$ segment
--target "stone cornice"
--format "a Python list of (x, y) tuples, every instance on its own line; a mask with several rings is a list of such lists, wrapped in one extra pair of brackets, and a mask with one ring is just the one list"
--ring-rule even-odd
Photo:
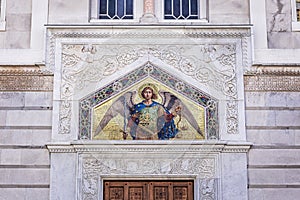
[(53, 76), (53, 74), (42, 67), (29, 65), (30, 66), (0, 66), (0, 76)]
[(253, 26), (252, 25), (246, 24), (241, 24), (227, 25), (219, 24), (221, 25), (216, 24), (212, 25), (213, 24), (208, 24), (206, 25), (202, 23), (196, 24), (191, 25), (186, 23), (166, 24), (162, 23), (154, 25), (149, 26), (149, 25), (140, 24), (140, 25), (132, 23), (132, 24), (127, 23), (125, 24), (123, 23), (111, 25), (99, 24), (94, 23), (96, 24), (71, 24), (73, 25), (67, 24), (47, 24), (44, 26), (48, 29), (155, 29), (155, 28), (159, 29), (163, 28), (164, 29), (223, 29), (221, 30), (228, 29), (232, 30), (237, 29), (249, 29)]
[(187, 141), (179, 142), (169, 141), (165, 142), (157, 141), (88, 141), (86, 142), (62, 143), (50, 143), (46, 145), (50, 153), (93, 153), (98, 152), (111, 154), (112, 153), (150, 153), (155, 154), (158, 152), (171, 153), (186, 153), (184, 154), (193, 153), (223, 153), (221, 152), (230, 153), (247, 153), (250, 148), (252, 144), (247, 142), (233, 143), (222, 142), (216, 141), (215, 142), (211, 141)]
[(63, 38), (106, 38), (111, 37), (134, 38), (138, 37), (139, 38), (156, 37), (167, 38), (171, 37), (176, 38), (216, 38), (239, 38), (250, 37), (251, 33), (250, 31), (250, 27), (225, 27), (215, 26), (211, 27), (207, 26), (153, 26), (128, 26), (110, 27), (103, 26), (98, 27), (88, 26), (56, 26), (48, 28), (50, 35), (50, 39)]
[(269, 66), (252, 66), (250, 70), (246, 71), (245, 75), (247, 76), (264, 75), (276, 75), (293, 76), (299, 76), (300, 74), (300, 66), (296, 65), (283, 65), (279, 66), (271, 65)]

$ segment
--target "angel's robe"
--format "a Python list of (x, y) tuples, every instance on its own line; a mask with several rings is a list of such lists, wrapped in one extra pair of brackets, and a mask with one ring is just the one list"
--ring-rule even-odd
[(130, 128), (130, 134), (133, 139), (155, 139), (166, 140), (170, 138), (174, 138), (178, 132), (173, 119), (174, 115), (169, 112), (164, 106), (154, 101), (151, 105), (146, 105), (142, 102), (135, 105), (134, 106), (131, 112), (131, 116), (128, 123), (128, 127)]

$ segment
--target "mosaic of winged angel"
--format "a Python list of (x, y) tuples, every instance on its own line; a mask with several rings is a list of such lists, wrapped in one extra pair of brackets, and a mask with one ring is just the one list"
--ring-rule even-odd
[[(136, 91), (130, 91), (125, 93), (112, 102), (97, 125), (94, 133), (94, 137), (101, 133), (112, 119), (118, 116), (124, 116), (118, 120), (123, 120), (122, 125), (123, 126), (120, 130), (123, 134), (123, 139), (128, 139), (128, 134), (132, 140), (166, 140), (177, 137), (180, 132), (179, 127), (183, 117), (193, 128), (202, 137), (202, 132), (197, 121), (186, 104), (175, 95), (167, 91), (160, 90), (159, 92), (155, 84), (149, 83), (145, 83)], [(137, 92), (141, 100), (139, 103), (133, 103)], [(161, 99), (161, 104), (156, 100)]]

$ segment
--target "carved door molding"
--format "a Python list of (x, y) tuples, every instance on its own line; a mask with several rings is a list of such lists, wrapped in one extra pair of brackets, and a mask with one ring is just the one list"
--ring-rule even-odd
[(178, 181), (174, 180), (170, 181), (128, 181), (113, 181), (105, 180), (104, 183), (104, 195), (103, 199), (106, 200), (114, 199), (117, 200), (173, 200), (194, 200), (193, 193), (194, 182), (191, 180), (182, 180)]

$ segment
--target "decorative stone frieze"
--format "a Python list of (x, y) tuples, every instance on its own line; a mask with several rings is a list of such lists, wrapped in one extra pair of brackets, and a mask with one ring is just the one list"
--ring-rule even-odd
[[(163, 45), (148, 46), (135, 45), (135, 47), (129, 47), (125, 45), (96, 45), (88, 45), (63, 45), (62, 59), (63, 71), (63, 85), (62, 92), (63, 98), (73, 94), (69, 92), (74, 92), (75, 88), (68, 87), (73, 86), (81, 90), (85, 88), (89, 82), (97, 82), (108, 76), (109, 76), (144, 57), (154, 57), (171, 66), (183, 73), (195, 79), (201, 83), (208, 85), (212, 85), (216, 90), (220, 90), (228, 97), (237, 98), (235, 67), (236, 57), (236, 52), (235, 45), (197, 45), (197, 48), (190, 45)], [(195, 55), (188, 55), (191, 48), (198, 52), (198, 57)], [(108, 50), (106, 54), (96, 50), (104, 48)]]
[(39, 67), (29, 66), (5, 66), (1, 67), (0, 65), (0, 91), (52, 91), (53, 87), (53, 75), (52, 73), (45, 70), (40, 69)]
[(226, 152), (245, 153), (250, 149), (251, 143), (244, 142), (242, 143), (230, 143), (219, 141), (177, 141), (175, 144), (174, 141), (139, 141), (139, 144), (135, 141), (109, 141), (111, 142), (103, 141), (81, 141), (76, 142), (62, 143), (50, 143), (46, 145), (50, 153), (68, 153), (72, 152), (77, 153), (113, 153), (111, 154), (120, 153), (130, 153), (128, 152), (143, 153), (149, 152), (156, 153), (161, 152), (162, 150), (166, 153), (172, 153), (180, 156), (187, 152), (194, 153), (219, 153)]
[[(169, 31), (155, 31), (153, 27), (145, 31), (137, 29), (134, 31), (127, 31), (127, 29), (115, 29), (113, 32), (109, 31), (109, 32), (103, 27), (105, 31), (97, 32), (92, 30), (78, 31), (76, 29), (70, 30), (52, 31), (48, 31), (47, 49), (48, 53), (47, 65), (49, 70), (53, 71), (55, 67), (55, 55), (57, 46), (56, 42), (64, 38), (75, 39), (85, 38), (96, 39), (119, 38), (139, 38), (143, 39), (152, 38), (182, 38), (186, 39), (191, 38), (219, 38), (242, 39), (243, 47), (243, 66), (248, 69), (250, 68), (251, 58), (249, 53), (250, 43), (250, 37), (251, 35), (249, 27), (239, 28), (217, 28), (219, 27), (203, 28), (199, 29), (191, 27), (185, 27), (181, 30), (176, 28)], [(56, 27), (49, 27), (49, 30), (54, 29)], [(160, 30), (165, 27), (159, 26)]]
[(298, 66), (285, 67), (275, 66), (260, 66), (258, 67), (253, 67), (251, 71), (249, 71), (245, 74), (244, 79), (245, 91), (281, 91), (300, 92), (300, 67)]
[[(166, 176), (175, 178), (183, 174), (187, 174), (194, 177), (198, 180), (202, 178), (200, 182), (201, 186), (197, 185), (198, 191), (196, 195), (200, 197), (199, 200), (207, 199), (207, 196), (214, 197), (211, 199), (216, 199), (217, 193), (216, 186), (218, 184), (213, 177), (216, 177), (215, 171), (216, 167), (214, 158), (183, 158), (175, 160), (171, 159), (161, 159), (157, 158), (147, 159), (126, 159), (105, 158), (105, 156), (93, 156), (89, 158), (82, 157), (82, 171), (81, 194), (83, 200), (89, 199), (97, 200), (99, 195), (101, 197), (101, 182), (105, 177), (109, 176), (121, 179), (129, 174), (132, 176), (139, 176), (157, 178)], [(205, 181), (209, 182), (209, 184), (205, 186)], [(213, 180), (213, 185), (212, 183), (208, 180)]]

